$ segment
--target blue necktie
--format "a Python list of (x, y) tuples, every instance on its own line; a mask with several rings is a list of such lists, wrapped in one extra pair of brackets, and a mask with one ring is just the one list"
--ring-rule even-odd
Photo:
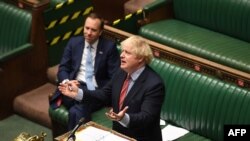
[(86, 67), (85, 76), (87, 87), (89, 90), (95, 90), (95, 85), (94, 87), (93, 80), (94, 70), (92, 56), (91, 50), (91, 46), (89, 46), (87, 47), (86, 62)]

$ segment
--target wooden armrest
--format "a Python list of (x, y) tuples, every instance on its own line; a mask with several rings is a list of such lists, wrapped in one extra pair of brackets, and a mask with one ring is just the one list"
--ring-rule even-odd
[(56, 66), (50, 67), (47, 69), (47, 76), (49, 80), (51, 83), (56, 85), (58, 83), (57, 76), (58, 69), (59, 65), (54, 65)]
[(162, 20), (173, 18), (173, 2), (168, 0), (156, 0), (156, 1), (149, 4), (145, 6), (144, 7), (143, 9), (144, 15), (145, 20), (144, 18), (145, 23), (150, 23)]

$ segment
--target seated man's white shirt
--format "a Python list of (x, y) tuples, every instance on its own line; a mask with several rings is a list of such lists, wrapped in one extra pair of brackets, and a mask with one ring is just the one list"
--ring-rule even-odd
[[(85, 73), (86, 67), (85, 65), (86, 63), (87, 49), (86, 49), (89, 45), (90, 44), (85, 41), (85, 44), (82, 57), (81, 64), (77, 75), (76, 80), (84, 82), (86, 82), (85, 77)], [(97, 47), (99, 40), (98, 40), (93, 44), (91, 45), (92, 47), (91, 51), (92, 55), (93, 65), (94, 67), (96, 54), (97, 48)], [(95, 77), (95, 74), (93, 78), (93, 83), (95, 87), (98, 87)]]

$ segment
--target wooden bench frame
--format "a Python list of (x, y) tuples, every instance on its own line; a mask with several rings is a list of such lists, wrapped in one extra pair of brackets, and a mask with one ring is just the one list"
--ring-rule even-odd
[[(179, 50), (170, 47), (147, 39), (145, 39), (149, 44), (152, 48), (155, 57), (157, 58), (166, 60), (192, 69), (201, 73), (205, 73), (206, 74), (211, 75), (225, 81), (233, 83), (241, 87), (250, 89), (250, 76), (248, 73), (234, 69), (218, 63), (199, 57)], [(103, 35), (117, 42), (119, 42), (127, 38), (128, 37), (134, 35), (129, 33), (112, 27), (107, 25), (105, 25), (104, 31)]]

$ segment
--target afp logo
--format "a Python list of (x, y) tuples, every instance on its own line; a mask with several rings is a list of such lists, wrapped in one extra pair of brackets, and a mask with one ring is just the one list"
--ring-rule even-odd
[(232, 139), (230, 140), (245, 141), (249, 141), (250, 139), (250, 125), (224, 125), (224, 140), (226, 141)]

